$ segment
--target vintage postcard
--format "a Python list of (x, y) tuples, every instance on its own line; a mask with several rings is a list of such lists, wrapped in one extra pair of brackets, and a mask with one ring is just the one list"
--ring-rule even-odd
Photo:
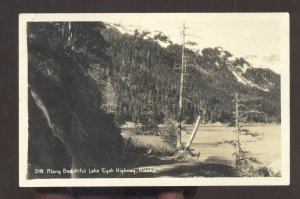
[(290, 151), (289, 34), (289, 13), (279, 13), (148, 13), (68, 14), (19, 14), (19, 154), (20, 152), (19, 181), (21, 187), (82, 186), (152, 186), (289, 185), (290, 179)]

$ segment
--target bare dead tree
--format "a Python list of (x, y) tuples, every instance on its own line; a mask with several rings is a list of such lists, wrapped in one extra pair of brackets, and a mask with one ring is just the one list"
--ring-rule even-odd
[(183, 126), (183, 100), (185, 100), (197, 107), (199, 108), (201, 108), (196, 105), (198, 103), (193, 103), (192, 101), (188, 99), (183, 97), (183, 92), (184, 84), (185, 80), (184, 79), (186, 75), (186, 71), (187, 63), (185, 55), (186, 35), (186, 28), (185, 23), (184, 21), (181, 34), (182, 38), (182, 61), (181, 65), (180, 86), (179, 105), (178, 124), (177, 144), (177, 149), (185, 148), (183, 149), (187, 150), (190, 147), (195, 137), (197, 131), (200, 124), (200, 115), (198, 116), (193, 130), (188, 141), (185, 145), (183, 148), (181, 137)]
[(185, 49), (185, 29), (186, 31), (185, 23), (183, 23), (182, 36), (182, 57), (181, 70), (180, 87), (179, 104), (178, 122), (178, 127), (177, 144), (177, 148), (181, 148), (182, 146), (181, 140), (181, 136), (183, 124), (182, 120), (183, 120), (182, 114), (183, 104), (183, 85), (184, 81), (185, 67), (184, 53)]

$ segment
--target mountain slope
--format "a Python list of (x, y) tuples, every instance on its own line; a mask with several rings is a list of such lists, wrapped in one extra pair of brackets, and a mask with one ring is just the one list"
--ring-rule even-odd
[[(159, 34), (164, 36), (161, 41), (161, 37), (149, 37), (145, 38), (145, 32), (141, 30), (135, 30), (133, 34), (129, 32), (125, 32), (121, 33), (117, 27), (107, 25), (107, 28), (102, 30), (102, 34), (107, 42), (110, 44), (107, 53), (111, 60), (111, 64), (107, 72), (118, 98), (115, 112), (119, 119), (123, 121), (139, 121), (143, 111), (143, 107), (150, 101), (154, 109), (159, 120), (170, 118), (176, 118), (178, 113), (179, 85), (180, 72), (178, 69), (181, 64), (181, 46), (168, 42), (168, 46), (162, 46), (160, 42), (170, 40), (162, 33)], [(253, 68), (250, 63), (241, 58), (235, 58), (228, 52), (217, 46), (217, 48), (204, 48), (200, 54), (186, 48), (187, 70), (187, 74), (185, 81), (184, 98), (186, 98), (184, 105), (184, 113), (186, 122), (193, 122), (199, 113), (202, 115), (204, 120), (213, 122), (218, 121), (225, 122), (231, 120), (233, 109), (234, 111), (234, 99), (235, 93), (239, 93), (242, 98), (253, 100), (252, 104), (248, 104), (250, 110), (255, 108), (257, 114), (250, 116), (251, 120), (260, 121), (265, 121), (265, 117), (262, 113), (269, 116), (269, 121), (280, 121), (280, 76), (270, 70)]]

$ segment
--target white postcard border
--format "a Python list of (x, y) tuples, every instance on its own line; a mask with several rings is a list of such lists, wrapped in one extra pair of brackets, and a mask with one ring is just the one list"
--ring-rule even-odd
[(171, 177), (149, 178), (98, 178), (54, 179), (27, 179), (28, 139), (28, 70), (28, 63), (26, 26), (27, 22), (74, 21), (101, 21), (106, 18), (133, 17), (138, 13), (113, 13), (93, 14), (89, 13), (71, 14), (70, 13), (60, 14), (55, 13), (49, 14), (20, 14), (19, 17), (19, 187), (80, 187), (93, 186), (108, 187), (131, 186), (247, 186), (276, 185), (290, 185), (290, 81), (289, 40), (289, 13), (216, 13), (212, 14), (208, 13), (170, 13), (166, 14), (162, 13), (139, 13), (139, 20), (141, 20), (143, 16), (152, 14), (159, 19), (167, 18), (185, 20), (194, 20), (198, 15), (198, 19), (203, 19), (208, 18), (213, 21), (216, 20), (222, 21), (231, 20), (261, 20), (272, 19), (280, 21), (281, 31), (280, 35), (281, 55), (281, 64), (287, 67), (282, 70), (281, 77), (281, 159), (282, 177), (226, 177), (204, 178), (199, 177), (195, 178), (175, 178)]

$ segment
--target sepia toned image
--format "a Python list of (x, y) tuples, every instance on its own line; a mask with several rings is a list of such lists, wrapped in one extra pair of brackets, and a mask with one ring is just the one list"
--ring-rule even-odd
[(289, 185), (289, 157), (289, 17), (287, 13), (231, 14), (191, 14), (185, 13), (171, 14), (135, 14), (20, 14), (20, 63), (19, 67), (20, 127), (20, 186), (94, 186), (158, 186), (279, 185)]

